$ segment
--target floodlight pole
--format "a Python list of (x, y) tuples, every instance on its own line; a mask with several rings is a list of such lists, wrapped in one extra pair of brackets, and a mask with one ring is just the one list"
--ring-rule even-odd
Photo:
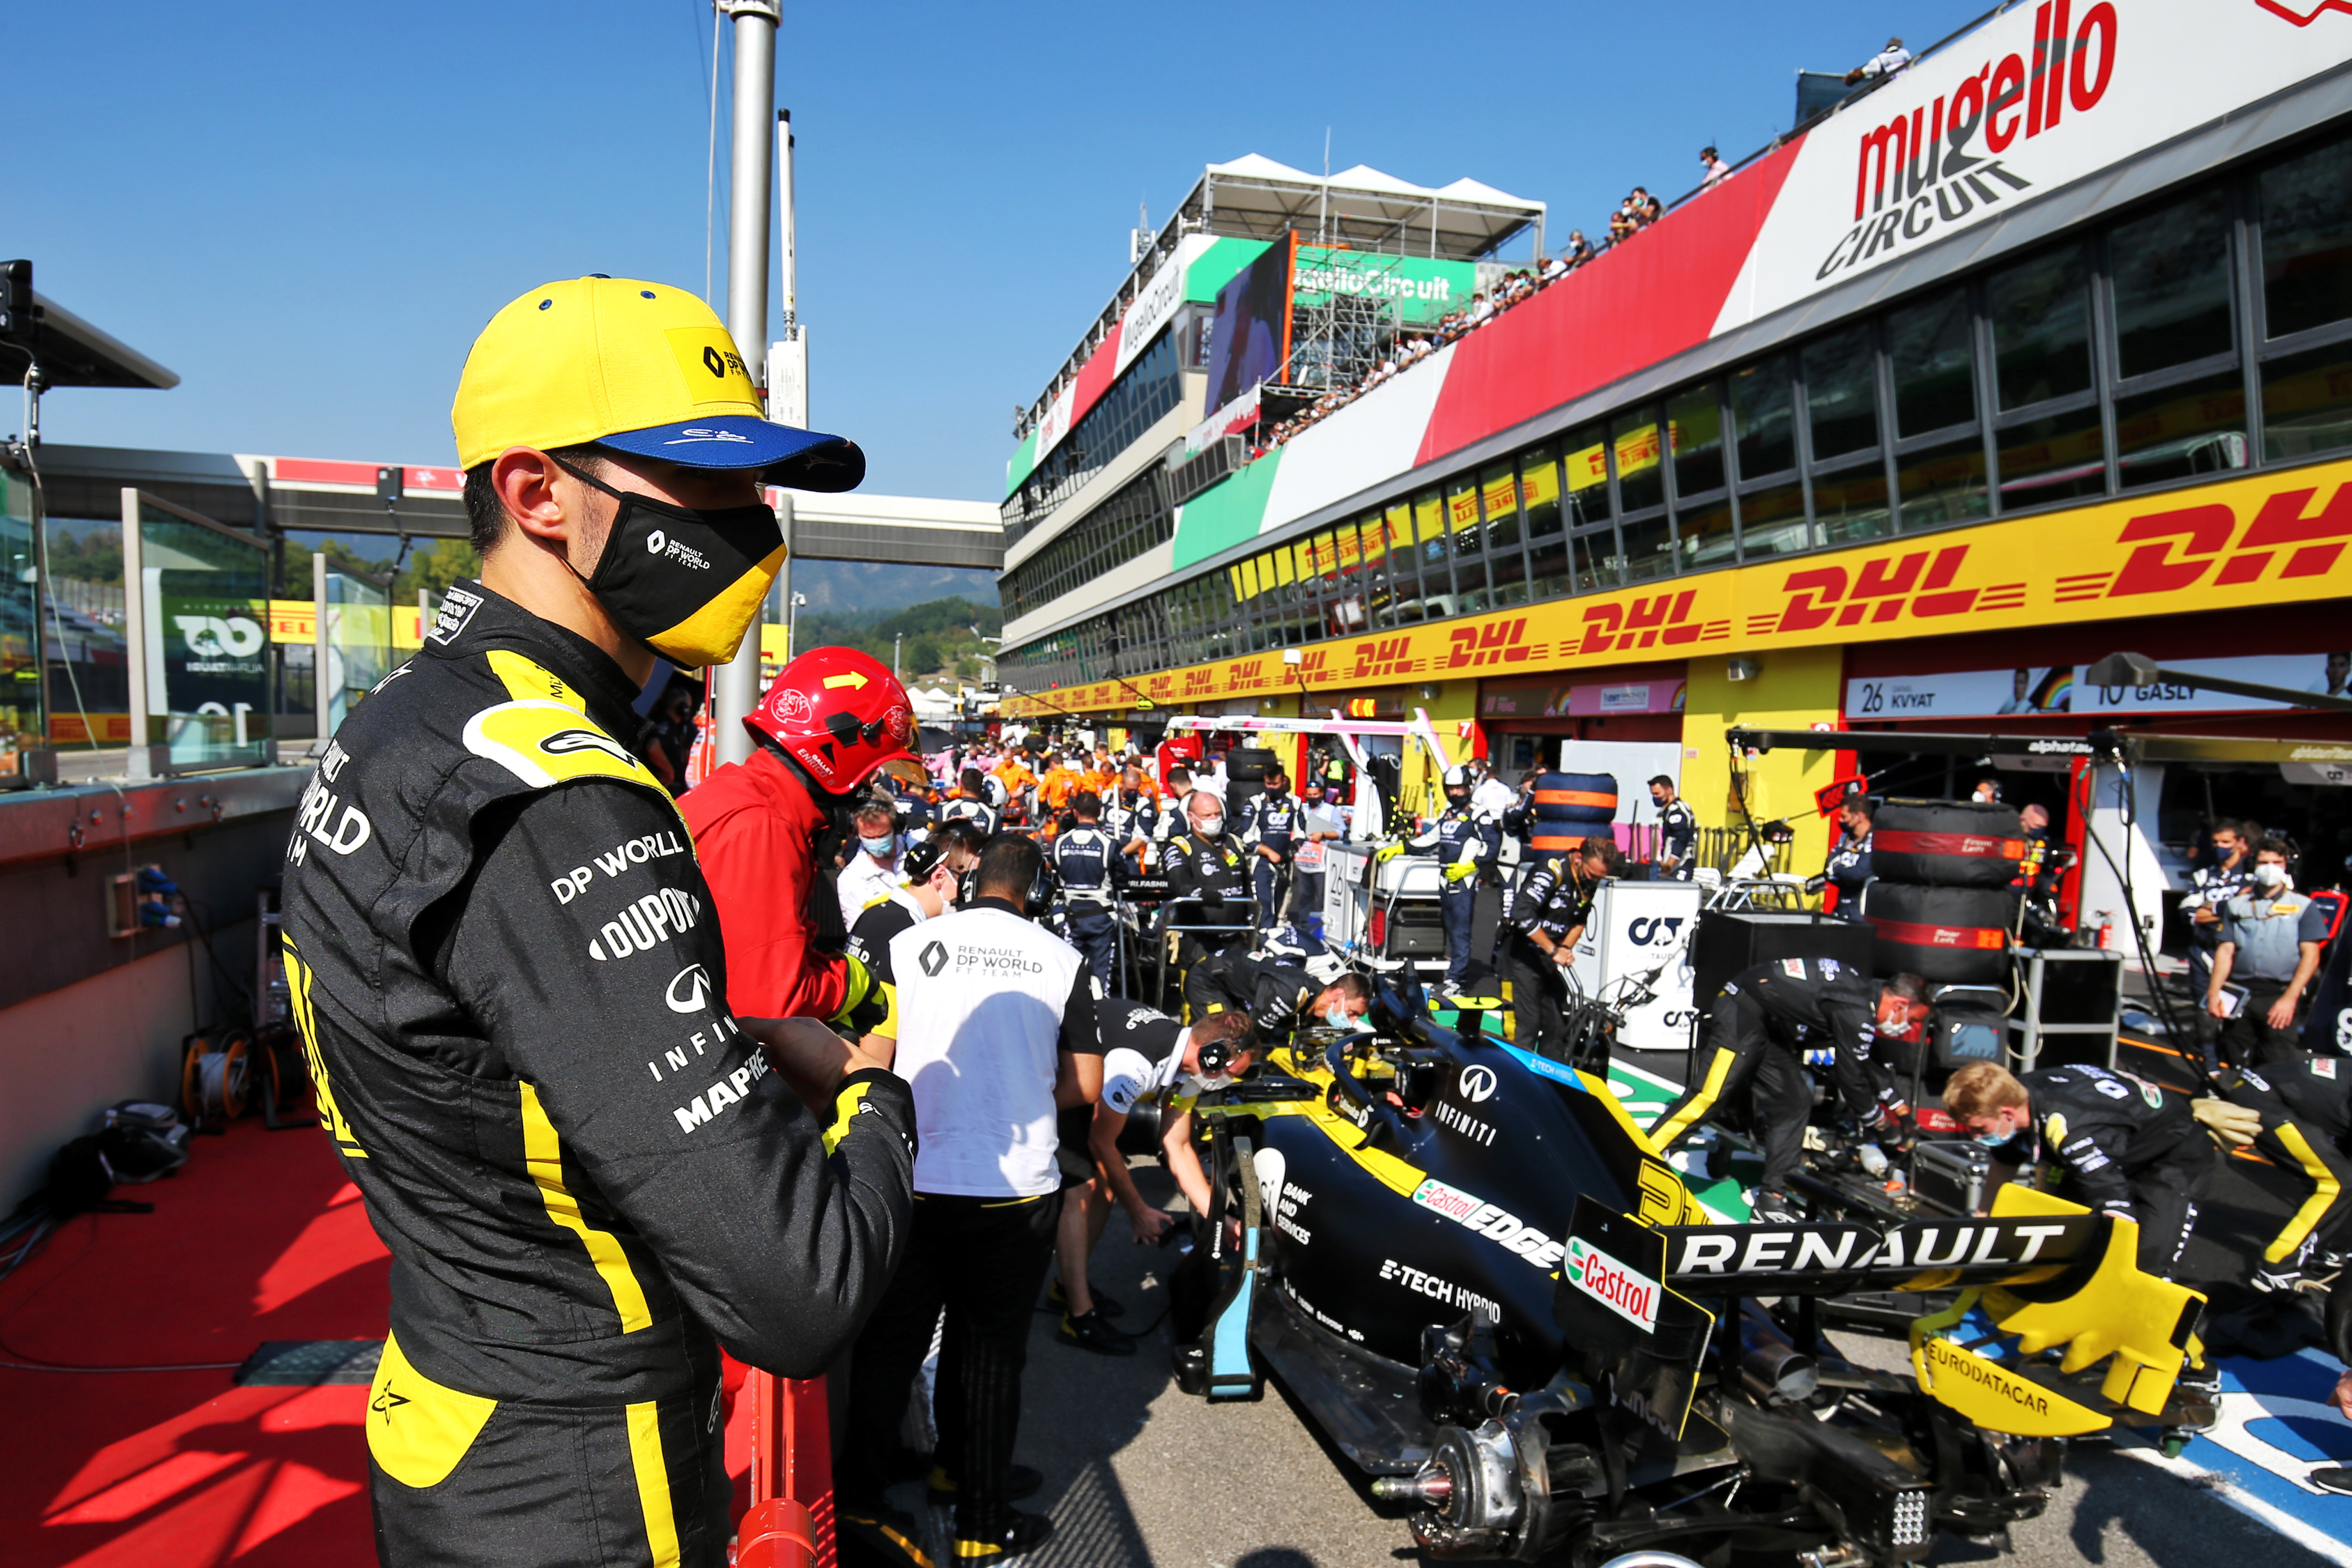
[[(764, 375), (760, 349), (767, 341), (770, 198), (772, 173), (770, 132), (775, 95), (775, 47), (782, 0), (718, 0), (734, 24), (734, 64), (728, 305), (728, 329), (754, 381)], [(716, 756), (720, 763), (748, 762), (753, 744), (741, 721), (756, 708), (760, 696), (760, 639), (756, 624), (732, 660), (711, 670), (711, 707)]]

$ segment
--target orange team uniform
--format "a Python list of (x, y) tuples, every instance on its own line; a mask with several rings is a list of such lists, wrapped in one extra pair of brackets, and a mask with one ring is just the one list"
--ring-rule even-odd
[(1003, 783), (1007, 792), (1008, 803), (1017, 802), (1021, 790), (1025, 786), (1034, 786), (1038, 782), (1035, 776), (1026, 766), (1011, 756), (998, 764), (993, 773)]
[(1085, 785), (1084, 777), (1076, 771), (1064, 764), (1048, 771), (1040, 786), (1040, 799), (1045, 805), (1055, 812), (1066, 809), (1069, 798)]

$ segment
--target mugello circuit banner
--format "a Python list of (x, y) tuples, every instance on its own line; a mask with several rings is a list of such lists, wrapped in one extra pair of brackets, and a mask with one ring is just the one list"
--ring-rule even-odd
[[(2040, 626), (2343, 597), (2347, 590), (2346, 550), (2352, 544), (2352, 462), (2336, 462), (2043, 515), (1888, 541), (1839, 552), (1733, 568), (1544, 605), (1308, 646), (1295, 668), (1274, 651), (1118, 680), (1066, 687), (1004, 701), (1005, 717), (1138, 708), (1140, 695), (1157, 708), (1248, 696), (1344, 695), (1355, 688), (1414, 680), (1531, 675), (1546, 669)], [(2072, 707), (2166, 707), (2196, 696), (2160, 690), (2087, 698), (2067, 670)], [(2342, 688), (2347, 658), (2317, 653), (2268, 677)], [(2053, 701), (2057, 687), (2048, 669), (2026, 669), (2024, 703)], [(2018, 671), (2004, 671), (1980, 685), (2015, 697)]]
[(2047, 0), (2012, 8), (1675, 209), (1650, 229), (1370, 393), (1181, 507), (1171, 564), (1180, 569), (1297, 521), (1806, 299), (2339, 67), (2352, 58), (2352, 13), (2328, 0)]

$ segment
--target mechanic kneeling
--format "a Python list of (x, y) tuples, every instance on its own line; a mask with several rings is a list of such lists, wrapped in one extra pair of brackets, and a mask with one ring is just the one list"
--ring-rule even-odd
[(2258, 1291), (2287, 1291), (2298, 1288), (2305, 1266), (2316, 1249), (2337, 1250), (2346, 1220), (2352, 1215), (2352, 1073), (2340, 1058), (2306, 1056), (2298, 1060), (2266, 1063), (2260, 1068), (2223, 1068), (2213, 1080), (2229, 1101), (2257, 1113), (2260, 1124), (2251, 1142), (2280, 1167), (2294, 1174), (2310, 1189), (2302, 1204), (2264, 1249), (2250, 1281)]
[(1877, 983), (1832, 959), (1787, 959), (1756, 965), (1727, 981), (1709, 1008), (1711, 1054), (1697, 1079), (1664, 1113), (1650, 1133), (1661, 1154), (1711, 1119), (1727, 1100), (1745, 1095), (1751, 1126), (1764, 1143), (1764, 1167), (1754, 1206), (1759, 1217), (1782, 1222), (1797, 1217), (1787, 1186), (1801, 1158), (1803, 1135), (1814, 1101), (1801, 1059), (1803, 1051), (1826, 1047), (1836, 1052), (1832, 1075), (1843, 1114), (1862, 1137), (1893, 1136), (1900, 1128), (1891, 1080), (1871, 1064), (1872, 1047), (1878, 1033), (1909, 1034), (1929, 1012), (1924, 981), (1913, 974)]
[[(1091, 1152), (1113, 1194), (1130, 1217), (1138, 1243), (1157, 1241), (1173, 1221), (1171, 1215), (1145, 1203), (1135, 1184), (1119, 1142), (1132, 1117), (1149, 1116), (1157, 1123), (1154, 1146), (1196, 1217), (1211, 1212), (1212, 1195), (1207, 1174), (1193, 1143), (1192, 1107), (1202, 1091), (1225, 1085), (1247, 1070), (1258, 1055), (1258, 1037), (1247, 1013), (1221, 1011), (1187, 1026), (1145, 1005), (1108, 997), (1101, 1005), (1104, 1082), (1090, 1132)], [(1180, 1370), (1204, 1327), (1212, 1294), (1206, 1246), (1197, 1246), (1171, 1282), (1171, 1327)]]
[(2213, 1173), (2214, 1149), (2187, 1098), (2134, 1077), (2091, 1066), (2069, 1066), (2015, 1075), (1991, 1062), (1976, 1062), (1957, 1070), (1943, 1091), (1944, 1108), (1995, 1154), (1996, 1163), (2021, 1168), (2047, 1162), (2060, 1170), (2070, 1199), (2139, 1225), (2137, 1264), (2143, 1272), (2169, 1279), (2178, 1267)]
[(1235, 948), (1202, 960), (1187, 972), (1182, 992), (1192, 1018), (1201, 1019), (1225, 1011), (1241, 1011), (1257, 1022), (1261, 1037), (1271, 1041), (1286, 1037), (1292, 1031), (1320, 1023), (1345, 1029), (1369, 1012), (1373, 993), (1367, 978), (1352, 972), (1326, 985), (1305, 970), (1267, 957), (1254, 957)]

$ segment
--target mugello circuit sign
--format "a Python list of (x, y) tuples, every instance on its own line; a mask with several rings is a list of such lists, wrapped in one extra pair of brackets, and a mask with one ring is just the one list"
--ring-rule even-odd
[(2346, 551), (2352, 543), (2352, 462), (2336, 462), (2132, 500), (1701, 574), (1658, 584), (1311, 646), (1294, 668), (1276, 651), (1006, 700), (1007, 718), (1074, 710), (1112, 711), (1250, 696), (1340, 695), (1353, 688), (1659, 658), (1977, 632), (2339, 597), (2347, 592)]
[(1722, 308), (1716, 331), (1748, 322), (2325, 72), (2352, 58), (2352, 15), (2327, 15), (2329, 0), (2046, 0), (2015, 7), (1858, 100), (1808, 133)]

